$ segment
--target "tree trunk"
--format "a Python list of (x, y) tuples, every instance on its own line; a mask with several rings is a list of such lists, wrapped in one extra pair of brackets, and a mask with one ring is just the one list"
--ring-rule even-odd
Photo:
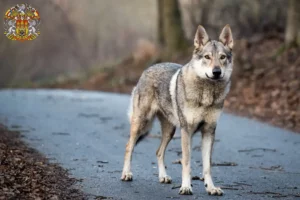
[(159, 45), (163, 46), (165, 45), (164, 36), (163, 18), (163, 0), (157, 0), (158, 17), (157, 20), (158, 18), (157, 25), (158, 25), (157, 29), (158, 31), (157, 30), (158, 35), (157, 36)]
[(287, 19), (285, 35), (285, 43), (287, 46), (294, 45), (292, 44), (300, 45), (300, 31), (300, 1), (298, 0), (289, 0), (289, 3), (287, 13)]
[(201, 21), (201, 25), (205, 27), (206, 28), (207, 28), (209, 23), (208, 18), (209, 20), (209, 15), (211, 12), (212, 5), (214, 4), (214, 0), (210, 0), (206, 1), (202, 1), (201, 4), (201, 15), (200, 17)]
[(158, 38), (165, 43), (166, 56), (170, 56), (175, 53), (180, 51), (187, 47), (187, 43), (184, 34), (181, 18), (181, 13), (180, 13), (178, 0), (159, 0), (159, 3), (162, 8), (162, 25), (158, 25), (160, 26), (158, 27), (163, 29), (158, 31), (162, 31), (163, 38)]

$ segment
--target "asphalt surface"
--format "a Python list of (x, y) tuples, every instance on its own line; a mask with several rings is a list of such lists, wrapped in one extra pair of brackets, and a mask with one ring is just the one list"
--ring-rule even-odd
[[(168, 147), (166, 154), (167, 173), (173, 178), (173, 183), (168, 185), (158, 183), (158, 173), (155, 153), (160, 141), (159, 137), (159, 130), (157, 124), (153, 129), (150, 136), (136, 146), (132, 161), (133, 182), (124, 182), (120, 181), (125, 145), (129, 136), (129, 124), (127, 118), (127, 108), (129, 101), (129, 96), (109, 93), (57, 90), (1, 90), (0, 95), (0, 123), (4, 124), (11, 130), (21, 131), (27, 143), (41, 152), (53, 161), (59, 163), (70, 171), (73, 176), (82, 180), (79, 184), (84, 192), (91, 194), (91, 198), (98, 196), (112, 197), (116, 199), (214, 199), (270, 199), (275, 198), (294, 199), (300, 192), (300, 135), (251, 120), (223, 113), (219, 122), (216, 135), (216, 142), (214, 147), (213, 162), (218, 165), (228, 163), (237, 166), (213, 166), (212, 172), (215, 185), (225, 187), (223, 197), (207, 196), (202, 182), (198, 180), (192, 180), (194, 196), (182, 196), (177, 194), (181, 183), (181, 165), (171, 163), (180, 158), (180, 142), (178, 131)], [(192, 176), (201, 176), (200, 134), (196, 134), (193, 140), (192, 165)]]

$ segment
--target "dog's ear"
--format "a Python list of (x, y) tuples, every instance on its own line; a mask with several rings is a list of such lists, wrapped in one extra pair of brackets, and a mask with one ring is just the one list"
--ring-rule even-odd
[(199, 25), (197, 29), (196, 34), (194, 40), (194, 45), (196, 49), (201, 49), (209, 40), (209, 38), (206, 32), (206, 31), (203, 26)]
[(228, 48), (232, 49), (234, 44), (233, 42), (233, 38), (231, 29), (229, 25), (227, 24), (223, 29), (219, 37), (219, 41), (223, 43), (224, 45), (230, 47)]

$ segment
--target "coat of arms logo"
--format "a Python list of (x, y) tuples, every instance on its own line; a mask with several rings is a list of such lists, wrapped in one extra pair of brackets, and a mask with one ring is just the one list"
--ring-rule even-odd
[(12, 7), (5, 13), (4, 20), (4, 26), (5, 32), (3, 33), (7, 36), (6, 37), (12, 40), (17, 40), (22, 41), (29, 40), (33, 40), (39, 36), (40, 32), (38, 27), (40, 23), (40, 16), (37, 10), (29, 5), (30, 4), (17, 4), (16, 6)]

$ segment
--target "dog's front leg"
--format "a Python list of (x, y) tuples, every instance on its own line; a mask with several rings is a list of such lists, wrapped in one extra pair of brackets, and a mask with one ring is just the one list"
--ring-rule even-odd
[(179, 194), (186, 195), (192, 195), (191, 180), (191, 169), (190, 165), (191, 153), (191, 142), (192, 134), (182, 129), (181, 132), (181, 136), (182, 154), (182, 159), (181, 164), (182, 162), (182, 182), (180, 190), (179, 189)]
[(211, 125), (209, 124), (205, 124), (201, 130), (202, 134), (202, 152), (203, 170), (204, 182), (205, 188), (209, 195), (222, 195), (223, 191), (219, 188), (214, 186), (211, 175), (211, 159), (212, 151), (215, 135), (216, 124)]

